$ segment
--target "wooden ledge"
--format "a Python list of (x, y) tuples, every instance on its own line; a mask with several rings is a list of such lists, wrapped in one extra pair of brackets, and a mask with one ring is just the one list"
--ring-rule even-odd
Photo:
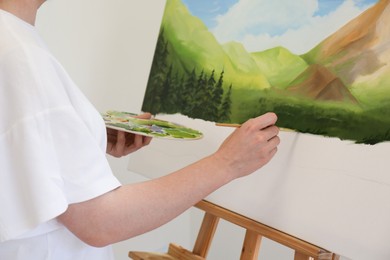
[(159, 253), (145, 252), (141, 252), (133, 251), (129, 252), (129, 257), (134, 260), (204, 260), (206, 259), (197, 255), (196, 255), (182, 247), (178, 245), (171, 243), (169, 246), (168, 253)]

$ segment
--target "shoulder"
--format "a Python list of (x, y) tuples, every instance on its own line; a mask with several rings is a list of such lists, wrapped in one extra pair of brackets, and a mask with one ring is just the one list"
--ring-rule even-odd
[(18, 18), (15, 16), (0, 9), (0, 55), (7, 53), (13, 50), (19, 50), (29, 46), (36, 46), (45, 47), (45, 46), (38, 33), (35, 27)]
[(69, 99), (69, 92), (71, 81), (58, 62), (53, 57), (45, 47), (35, 38), (34, 34), (16, 32), (4, 26), (0, 25), (0, 117), (6, 119), (0, 124), (7, 128), (19, 119), (25, 118), (50, 109), (60, 107), (68, 107), (72, 105)]

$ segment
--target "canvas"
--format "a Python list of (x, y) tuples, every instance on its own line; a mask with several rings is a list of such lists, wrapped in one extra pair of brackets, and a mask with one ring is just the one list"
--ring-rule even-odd
[[(390, 178), (389, 165), (390, 143), (385, 142), (374, 145), (355, 144), (335, 138), (331, 138), (294, 132), (281, 132), (279, 136), (281, 140), (277, 153), (271, 162), (251, 175), (232, 182), (209, 195), (205, 200), (282, 231), (352, 260), (390, 260), (390, 249), (388, 245), (390, 238), (390, 206), (388, 202), (390, 195)], [(221, 143), (234, 129), (230, 127), (217, 127), (214, 123), (198, 119), (182, 117), (180, 122), (190, 127), (198, 129), (205, 134), (201, 140), (186, 142), (178, 142), (170, 140), (155, 139), (147, 149), (142, 149), (131, 155), (129, 159), (128, 169), (151, 179), (160, 177), (182, 168), (216, 151)], [(160, 115), (162, 119), (170, 121), (178, 119), (179, 115)]]
[[(250, 176), (234, 181), (208, 196), (206, 200), (341, 255), (354, 260), (390, 260), (389, 242), (390, 238), (390, 203), (390, 180), (388, 156), (390, 149), (388, 138), (389, 124), (385, 122), (388, 117), (388, 86), (385, 78), (389, 75), (388, 54), (389, 23), (385, 21), (390, 15), (389, 1), (300, 1), (243, 1), (189, 1), (167, 0), (157, 47), (162, 44), (167, 59), (154, 58), (142, 110), (158, 112), (161, 119), (178, 122), (204, 133), (204, 138), (193, 142), (173, 142), (169, 140), (153, 140), (153, 145), (130, 156), (128, 169), (152, 179), (166, 175), (214, 152), (222, 142), (234, 129), (215, 126), (215, 121), (225, 121), (232, 123), (241, 123), (249, 114), (249, 109), (256, 108), (252, 115), (256, 115), (268, 110), (277, 110), (279, 117), (278, 125), (297, 130), (280, 132), (281, 143), (276, 155), (270, 163)], [(197, 2), (207, 5), (209, 9), (203, 8), (199, 10), (218, 10), (214, 3), (225, 3), (231, 7), (238, 3), (272, 3), (285, 8), (284, 12), (272, 13), (269, 9), (249, 8), (258, 16), (268, 18), (270, 24), (283, 21), (287, 25), (291, 23), (290, 18), (307, 17), (302, 21), (308, 25), (317, 23), (322, 25), (310, 31), (304, 25), (300, 35), (292, 35), (286, 46), (274, 41), (290, 35), (300, 27), (285, 28), (284, 37), (278, 32), (260, 37), (264, 50), (248, 48), (245, 41), (234, 41), (230, 46), (241, 46), (244, 51), (227, 52), (223, 42), (210, 31), (215, 25), (203, 21), (202, 14), (190, 13), (198, 10), (188, 6)], [(355, 70), (342, 72), (334, 82), (347, 78), (355, 78), (360, 85), (346, 87), (355, 99), (361, 93), (358, 106), (344, 99), (336, 101), (303, 97), (303, 93), (294, 93), (275, 86), (284, 82), (292, 68), (307, 71), (297, 65), (296, 59), (302, 61), (308, 51), (331, 39), (339, 39), (341, 51), (328, 47), (329, 53), (339, 53), (326, 61), (330, 64), (337, 61), (341, 68), (349, 64)], [(202, 119), (189, 114), (188, 108), (198, 112), (206, 109), (206, 101), (192, 91), (190, 102), (194, 104), (203, 101), (202, 110), (186, 103), (187, 110), (174, 110), (175, 100), (187, 101), (184, 89), (177, 88), (173, 91), (170, 87), (181, 81), (188, 82), (186, 74), (194, 72), (199, 83), (214, 77), (217, 86), (222, 73), (222, 100), (226, 100), (231, 85), (231, 102), (220, 102), (231, 107), (224, 120), (220, 111), (218, 120), (210, 118)], [(258, 63), (251, 54), (258, 51), (269, 58), (263, 62), (271, 69), (262, 82), (273, 82), (268, 89), (261, 90), (264, 96), (262, 103), (257, 95), (260, 91), (249, 87), (251, 82), (262, 81), (250, 76), (249, 64)], [(288, 125), (286, 118), (289, 114), (299, 124), (318, 123), (311, 132)], [(234, 16), (224, 32), (236, 33), (234, 25), (241, 26), (245, 17)], [(245, 70), (245, 76), (228, 78), (228, 70)], [(350, 29), (349, 37), (331, 37), (342, 28)], [(319, 117), (317, 103), (333, 116)], [(325, 84), (322, 89), (335, 89), (340, 84)], [(348, 107), (356, 107), (355, 113), (342, 114)], [(215, 49), (202, 49), (203, 44), (210, 45), (217, 42)], [(313, 80), (322, 80), (327, 74), (317, 73)], [(201, 59), (202, 67), (186, 65)], [(234, 52), (240, 65), (231, 66)], [(167, 40), (171, 38), (181, 47), (176, 49)], [(329, 127), (329, 121), (340, 123), (341, 127)], [(218, 67), (218, 57), (225, 62), (223, 67)], [(324, 72), (330, 69), (326, 63), (319, 71)], [(361, 69), (369, 64), (372, 68), (363, 73)], [(351, 29), (347, 24), (355, 24), (360, 30)], [(139, 96), (130, 95), (132, 102), (136, 102)], [(255, 42), (255, 37), (247, 37), (247, 42)], [(307, 11), (293, 14), (300, 7)], [(314, 58), (321, 61), (324, 56), (315, 56), (313, 51)], [(361, 120), (361, 125), (354, 125), (354, 120)], [(296, 75), (302, 75), (301, 80), (305, 83), (305, 73)], [(183, 26), (182, 35), (175, 34)], [(242, 90), (244, 100), (238, 102)], [(356, 142), (369, 143), (377, 145), (356, 144)], [(178, 7), (169, 14), (170, 7)], [(360, 23), (349, 23), (359, 18)], [(166, 78), (164, 71), (173, 76)], [(311, 105), (305, 108), (300, 102)], [(213, 14), (211, 18), (224, 17)], [(154, 158), (152, 163), (144, 158)], [(178, 68), (187, 69), (184, 74)], [(242, 89), (236, 87), (242, 81)], [(359, 17), (367, 18), (363, 23)], [(220, 12), (227, 13), (228, 7)], [(367, 51), (361, 51), (362, 44)], [(193, 56), (188, 57), (189, 50)], [(341, 94), (349, 93), (341, 90)], [(154, 101), (148, 103), (148, 98)]]
[(142, 109), (155, 114), (180, 114), (213, 122), (241, 123), (252, 117), (271, 111), (277, 112), (279, 126), (300, 132), (339, 138), (343, 140), (352, 140), (357, 143), (374, 144), (390, 140), (390, 2), (386, 0), (358, 0), (334, 1), (328, 0), (270, 1), (231, 0), (227, 1), (167, 0)]

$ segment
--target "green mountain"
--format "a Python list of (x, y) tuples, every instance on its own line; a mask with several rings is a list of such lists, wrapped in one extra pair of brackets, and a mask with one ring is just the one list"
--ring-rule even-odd
[(261, 75), (263, 74), (259, 68), (258, 67), (255, 60), (253, 58), (250, 53), (248, 53), (242, 44), (238, 42), (234, 42), (232, 41), (222, 45), (223, 50), (230, 60), (231, 63), (235, 70), (238, 72), (250, 74), (256, 74)]
[(168, 0), (166, 6), (162, 24), (165, 38), (169, 41), (170, 60), (173, 66), (186, 72), (190, 72), (195, 68), (197, 71), (204, 70), (209, 73), (214, 70), (218, 73), (224, 70), (225, 81), (231, 83), (236, 88), (248, 88), (265, 89), (271, 87), (267, 79), (256, 66), (255, 62), (251, 60), (249, 53), (239, 44), (235, 43), (230, 43), (224, 46), (220, 44), (199, 18), (192, 16), (185, 5), (179, 0)]
[(301, 73), (309, 66), (306, 61), (299, 56), (293, 54), (285, 48), (281, 47), (276, 47), (260, 52), (252, 53), (252, 57), (255, 59), (257, 66), (260, 70), (268, 79), (272, 86), (280, 89), (284, 89), (288, 87), (291, 82)]

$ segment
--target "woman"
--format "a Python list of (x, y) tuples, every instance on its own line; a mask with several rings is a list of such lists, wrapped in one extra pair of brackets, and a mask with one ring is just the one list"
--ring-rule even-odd
[[(278, 129), (275, 125), (277, 118), (275, 114), (270, 113), (249, 120), (229, 136), (215, 153), (195, 163), (161, 178), (137, 184), (121, 185), (112, 173), (105, 156), (106, 152), (117, 157), (124, 156), (151, 143), (149, 138), (113, 130), (107, 132), (100, 115), (82, 94), (55, 58), (51, 55), (34, 27), (37, 11), (45, 0), (0, 0), (0, 186), (0, 259), (113, 259), (110, 244), (133, 237), (158, 227), (174, 218), (220, 187), (237, 178), (248, 175), (269, 162), (276, 152), (279, 142)], [(140, 116), (147, 119), (149, 113)]]

